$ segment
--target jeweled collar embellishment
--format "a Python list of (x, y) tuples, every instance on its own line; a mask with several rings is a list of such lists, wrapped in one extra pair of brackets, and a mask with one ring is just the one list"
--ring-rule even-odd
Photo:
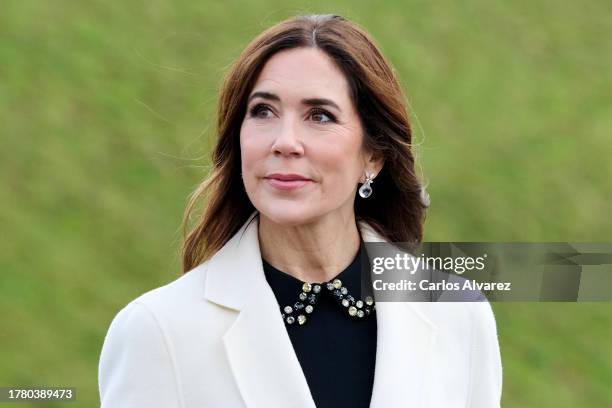
[(364, 300), (354, 298), (342, 284), (341, 279), (335, 279), (322, 284), (305, 282), (302, 286), (302, 292), (298, 295), (299, 300), (293, 305), (288, 305), (281, 308), (281, 315), (286, 325), (304, 325), (307, 320), (307, 316), (313, 313), (314, 309), (321, 294), (325, 291), (332, 295), (338, 305), (344, 309), (349, 317), (358, 320), (362, 320), (373, 313), (375, 309), (375, 304), (374, 299), (370, 296), (366, 296)]

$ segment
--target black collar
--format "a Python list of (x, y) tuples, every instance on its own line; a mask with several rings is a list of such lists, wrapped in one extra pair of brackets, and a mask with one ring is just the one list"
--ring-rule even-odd
[[(375, 305), (374, 298), (368, 290), (371, 286), (369, 278), (369, 260), (362, 240), (359, 249), (352, 261), (346, 268), (329, 281), (325, 282), (304, 282), (274, 267), (262, 258), (262, 262), (265, 276), (277, 299), (280, 306), (282, 317), (286, 325), (304, 325), (316, 312), (317, 304), (321, 296), (328, 296), (334, 299), (337, 305), (345, 314), (349, 318), (356, 320), (363, 320), (375, 312)], [(362, 288), (366, 290), (362, 298)], [(366, 264), (368, 268), (361, 267)]]

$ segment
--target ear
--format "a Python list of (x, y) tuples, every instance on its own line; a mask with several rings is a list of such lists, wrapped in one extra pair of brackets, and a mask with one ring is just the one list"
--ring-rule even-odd
[(364, 155), (364, 170), (361, 178), (363, 183), (365, 180), (365, 172), (368, 171), (374, 173), (375, 177), (380, 173), (384, 165), (384, 156), (379, 152), (366, 152)]

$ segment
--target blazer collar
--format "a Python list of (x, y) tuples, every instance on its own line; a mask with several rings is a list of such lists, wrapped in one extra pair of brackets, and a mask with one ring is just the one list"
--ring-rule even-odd
[[(261, 259), (258, 232), (259, 219), (257, 211), (254, 211), (240, 229), (209, 261), (204, 288), (204, 294), (205, 298), (218, 304), (238, 311), (242, 310), (250, 292), (256, 282), (265, 281), (265, 276)], [(361, 220), (358, 224), (364, 242), (384, 242), (385, 240), (366, 223)]]
[[(308, 385), (280, 314), (279, 305), (264, 276), (258, 237), (258, 212), (255, 211), (236, 234), (209, 260), (203, 296), (208, 300), (237, 312), (235, 320), (223, 336), (223, 343), (234, 377), (247, 407), (296, 408), (316, 408)], [(408, 399), (415, 406), (424, 407), (428, 406), (427, 396), (432, 380), (430, 371), (436, 328), (413, 302), (378, 302), (376, 307), (377, 319), (377, 345), (374, 384), (370, 407), (404, 407)], [(364, 221), (358, 225), (364, 242), (386, 242)]]

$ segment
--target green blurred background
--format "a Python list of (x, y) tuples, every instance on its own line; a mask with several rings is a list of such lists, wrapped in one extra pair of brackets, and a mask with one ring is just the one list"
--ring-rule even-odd
[[(214, 113), (221, 76), (247, 43), (263, 29), (295, 13), (339, 13), (368, 29), (395, 67), (410, 104), (419, 161), (433, 200), (426, 226), (426, 241), (610, 241), (612, 230), (611, 136), (612, 122), (612, 3), (602, 0), (583, 2), (529, 1), (388, 1), (384, 2), (310, 1), (292, 7), (281, 1), (231, 2), (134, 0), (118, 2), (8, 0), (0, 13), (0, 306), (2, 312), (0, 385), (76, 386), (79, 401), (68, 406), (91, 407), (98, 405), (97, 368), (99, 353), (109, 323), (117, 311), (135, 297), (180, 276), (180, 224), (187, 197), (205, 175), (214, 138)], [(612, 407), (612, 303), (495, 303), (504, 369), (503, 407)], [(27, 407), (23, 402), (4, 406)]]

